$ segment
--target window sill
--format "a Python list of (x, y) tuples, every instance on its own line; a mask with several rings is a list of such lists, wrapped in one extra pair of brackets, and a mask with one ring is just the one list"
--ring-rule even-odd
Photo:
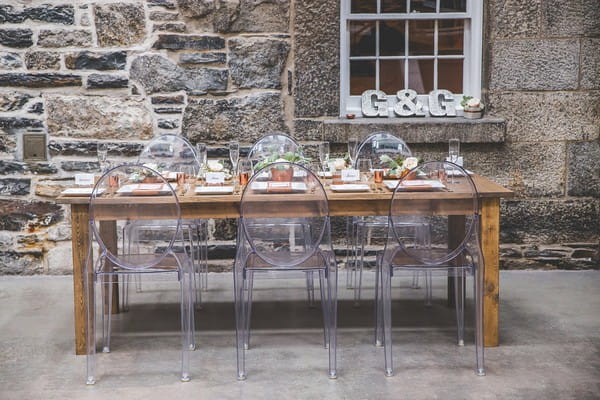
[(505, 141), (506, 133), (506, 120), (496, 117), (486, 116), (481, 119), (471, 120), (460, 117), (450, 118), (383, 118), (329, 119), (323, 121), (323, 137), (332, 142), (345, 144), (350, 136), (355, 135), (361, 139), (377, 131), (387, 131), (403, 139), (408, 143), (447, 143), (450, 138), (458, 138), (464, 143), (501, 143)]

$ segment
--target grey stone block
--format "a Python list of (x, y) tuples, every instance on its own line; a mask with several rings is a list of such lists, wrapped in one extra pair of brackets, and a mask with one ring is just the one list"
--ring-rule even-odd
[(205, 52), (201, 53), (185, 53), (180, 55), (179, 60), (179, 64), (198, 64), (219, 63), (221, 64), (226, 62), (227, 58), (227, 54), (222, 52)]
[(118, 46), (130, 46), (142, 43), (145, 38), (146, 33), (145, 18), (145, 11), (142, 3), (113, 3), (111, 4), (97, 4), (94, 6), (95, 16), (95, 22), (98, 44), (103, 47)]
[[(97, 143), (93, 141), (69, 141), (51, 140), (48, 144), (48, 148), (51, 155), (72, 156), (86, 156), (95, 155), (97, 151)], [(131, 157), (138, 156), (143, 149), (144, 145), (140, 143), (114, 142), (107, 142), (108, 154), (111, 156), (122, 156)]]
[(183, 14), (188, 17), (197, 18), (205, 17), (205, 16), (213, 14), (216, 8), (215, 6), (217, 2), (213, 0), (177, 0), (179, 8)]
[(175, 129), (179, 127), (179, 120), (171, 119), (159, 119), (158, 118), (157, 123), (158, 128), (165, 129)]
[(294, 69), (295, 117), (302, 118), (320, 116), (339, 116), (339, 81), (340, 77), (339, 64), (339, 2), (332, 0), (300, 0), (295, 3), (296, 10), (294, 24), (295, 40)]
[(579, 55), (579, 40), (563, 39), (522, 39), (518, 41), (510, 40), (495, 41), (492, 47), (490, 89), (495, 90), (565, 90), (576, 89), (578, 85)]
[(204, 98), (189, 100), (183, 119), (183, 134), (194, 142), (202, 141), (211, 143), (233, 139), (249, 143), (254, 141), (265, 134), (272, 131), (287, 131), (283, 116), (283, 105), (279, 93), (269, 92), (263, 92), (240, 97), (235, 97), (216, 100)]
[(153, 45), (154, 49), (182, 50), (186, 49), (203, 50), (219, 50), (225, 48), (225, 40), (222, 38), (217, 36), (199, 35), (189, 35), (167, 34), (160, 34)]
[(176, 8), (176, 4), (175, 1), (169, 0), (148, 0), (147, 2), (148, 6), (153, 7), (163, 7), (171, 10)]
[(587, 196), (600, 198), (600, 142), (597, 140), (592, 142), (584, 142), (570, 143), (567, 145), (568, 155), (568, 177), (567, 175), (568, 188), (567, 192), (569, 196)]
[(41, 175), (45, 175), (56, 174), (58, 171), (56, 167), (52, 164), (46, 163), (28, 163), (27, 168), (30, 173)]
[(541, 29), (539, 24), (542, 9), (541, 0), (530, 0), (526, 1), (518, 0), (492, 0), (488, 2), (489, 7), (488, 18), (489, 27), (492, 37), (506, 38), (519, 37), (534, 37), (539, 35)]
[(36, 51), (32, 51), (25, 54), (25, 63), (28, 69), (38, 70), (49, 69), (56, 70), (60, 68), (60, 54), (54, 52)]
[(30, 275), (43, 273), (42, 252), (17, 252), (11, 250), (0, 252), (0, 275)]
[(153, 109), (155, 113), (160, 114), (179, 114), (183, 113), (183, 109), (182, 108), (170, 107), (158, 107)]
[(20, 162), (7, 160), (0, 160), (0, 174), (10, 174), (23, 173), (25, 170), (25, 164)]
[(600, 134), (600, 116), (597, 111), (600, 106), (600, 93), (594, 92), (573, 92), (537, 93), (510, 92), (506, 93), (490, 93), (488, 105), (491, 113), (504, 117), (507, 121), (507, 141), (524, 141), (593, 140), (598, 138)]
[(81, 77), (77, 75), (56, 73), (4, 73), (0, 75), (0, 86), (11, 86), (37, 88), (40, 87), (52, 87), (75, 86), (81, 86)]
[(0, 178), (0, 195), (26, 195), (30, 193), (31, 181), (30, 179), (14, 178)]
[(68, 69), (83, 69), (106, 70), (121, 70), (125, 68), (127, 54), (125, 51), (111, 52), (98, 52), (82, 51), (84, 52), (71, 53), (65, 54), (65, 64)]
[(371, 118), (347, 119), (328, 119), (323, 121), (323, 138), (335, 143), (347, 143), (349, 137), (356, 136), (361, 140), (378, 131), (387, 131), (403, 139), (408, 143), (447, 143), (450, 138), (458, 138), (465, 143), (500, 143), (505, 140), (506, 130), (506, 124), (503, 119), (492, 117), (486, 117), (478, 120), (469, 120), (462, 118)]
[(96, 89), (119, 88), (124, 88), (128, 87), (128, 78), (123, 76), (102, 74), (90, 74), (87, 79), (87, 83), (86, 87), (89, 89)]
[(21, 109), (26, 104), (28, 100), (32, 98), (29, 94), (12, 91), (7, 93), (0, 94), (0, 111), (4, 112), (9, 111), (13, 111)]
[(600, 89), (600, 38), (586, 38), (582, 40), (582, 53), (581, 76), (581, 88), (586, 89)]
[(15, 117), (0, 117), (0, 129), (6, 130), (10, 130), (26, 128), (39, 128), (43, 127), (43, 121), (36, 119), (25, 118)]
[(32, 46), (33, 44), (32, 38), (33, 32), (31, 29), (0, 29), (0, 44), (7, 47), (20, 48), (24, 48)]
[(92, 45), (92, 40), (91, 31), (79, 29), (75, 30), (67, 30), (63, 29), (55, 30), (43, 29), (39, 31), (37, 46), (48, 48), (75, 47), (84, 47)]
[(0, 199), (0, 230), (13, 231), (20, 231), (27, 227), (33, 228), (43, 226), (50, 226), (60, 221), (63, 217), (63, 208), (53, 202), (32, 201), (32, 202), (14, 199), (8, 200)]
[(26, 110), (30, 113), (38, 114), (42, 114), (44, 111), (44, 106), (42, 102), (38, 102), (33, 104)]
[(98, 161), (61, 161), (61, 169), (71, 172), (73, 171), (80, 172), (78, 171), (87, 172), (92, 172), (99, 171), (100, 167)]
[(147, 93), (166, 92), (172, 92), (181, 90), (192, 91), (225, 90), (227, 86), (227, 77), (228, 73), (227, 69), (211, 68), (183, 69), (164, 57), (157, 55), (146, 55), (134, 59), (130, 71), (130, 75), (131, 79), (138, 81), (145, 89)]
[(55, 136), (62, 136), (84, 138), (94, 138), (99, 139), (108, 138), (129, 139), (127, 138), (146, 139), (153, 137), (151, 112), (146, 106), (144, 99), (136, 96), (122, 97), (96, 96), (76, 96), (46, 95), (46, 107), (48, 134)]
[(235, 38), (228, 41), (229, 51), (229, 64), (232, 80), (235, 85), (241, 88), (273, 88), (277, 89), (281, 88), (281, 77), (286, 61), (290, 46), (286, 41), (277, 39), (265, 38)]
[(21, 9), (16, 9), (10, 5), (0, 5), (0, 23), (21, 23), (28, 19), (35, 21), (38, 21), (52, 23), (59, 23), (67, 25), (70, 25), (74, 23), (74, 8), (70, 5), (61, 5), (41, 4), (43, 5), (32, 7), (25, 7)]
[(600, 8), (597, 0), (571, 0), (567, 1), (555, 0), (547, 0), (542, 3), (543, 12), (542, 19), (543, 28), (546, 35), (551, 36), (563, 37), (568, 36), (600, 36)]
[(175, 22), (165, 22), (167, 23), (163, 23), (153, 24), (152, 32), (160, 31), (173, 32), (181, 33), (186, 32), (187, 28), (185, 23)]
[(508, 243), (533, 243), (546, 244), (559, 243), (563, 241), (584, 241), (597, 238), (600, 233), (600, 225), (598, 221), (600, 214), (600, 200), (568, 200), (564, 201), (542, 200), (509, 200), (501, 202), (501, 242)]
[(165, 95), (156, 95), (158, 96), (153, 96), (151, 99), (151, 103), (154, 104), (183, 104), (185, 101), (185, 97), (182, 95), (169, 96)]
[(215, 31), (220, 32), (289, 32), (289, 0), (217, 0), (217, 5), (213, 19), (214, 27)]
[(22, 60), (19, 54), (10, 52), (0, 52), (0, 69), (13, 69), (20, 68), (23, 64)]
[(179, 19), (179, 14), (175, 12), (157, 11), (152, 10), (154, 11), (150, 11), (149, 15), (149, 19), (153, 21), (174, 21)]

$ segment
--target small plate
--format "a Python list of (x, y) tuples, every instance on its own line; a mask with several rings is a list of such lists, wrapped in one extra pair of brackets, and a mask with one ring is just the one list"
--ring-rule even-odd
[[(87, 188), (68, 188), (62, 191), (60, 195), (67, 196), (89, 196), (93, 193), (93, 188), (89, 187)], [(104, 192), (104, 188), (100, 188), (97, 193), (100, 194)]]
[[(121, 195), (138, 196), (148, 196), (169, 194), (171, 191), (167, 184), (159, 183), (143, 183), (139, 184), (129, 184), (123, 186), (116, 192)], [(176, 183), (170, 185), (174, 192), (177, 187)]]
[(234, 186), (199, 186), (195, 188), (195, 193), (198, 194), (206, 194), (204, 195), (213, 194), (232, 194), (234, 190)]
[(341, 192), (365, 192), (370, 190), (370, 189), (369, 185), (365, 184), (331, 184), (330, 187), (332, 191)]
[(437, 180), (404, 180), (398, 185), (398, 189), (402, 190), (411, 191), (425, 191), (437, 189), (443, 189), (447, 187), (441, 182)]
[(251, 189), (258, 192), (281, 193), (288, 192), (286, 193), (297, 192), (307, 192), (307, 185), (303, 182), (283, 182), (261, 181), (256, 181), (251, 183)]

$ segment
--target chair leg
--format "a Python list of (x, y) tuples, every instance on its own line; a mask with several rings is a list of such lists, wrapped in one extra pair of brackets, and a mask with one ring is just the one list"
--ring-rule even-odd
[(352, 276), (351, 271), (353, 270), (355, 261), (353, 255), (355, 251), (355, 236), (354, 225), (351, 218), (349, 216), (346, 220), (346, 236), (347, 240), (346, 257), (346, 288), (350, 290), (353, 286), (352, 281)]
[(329, 326), (328, 330), (329, 334), (329, 379), (337, 379), (337, 352), (336, 354), (337, 346), (337, 269), (335, 265), (327, 271), (327, 289), (328, 295), (329, 317)]
[(328, 330), (329, 324), (329, 320), (328, 301), (326, 297), (325, 278), (325, 273), (323, 270), (319, 270), (319, 279), (320, 295), (322, 311), (323, 321), (324, 343), (324, 348), (329, 348), (329, 335)]
[(392, 343), (392, 332), (391, 327), (392, 323), (391, 310), (391, 266), (384, 262), (382, 264), (381, 278), (382, 280), (382, 301), (383, 305), (384, 339), (385, 367), (385, 376), (393, 376)]
[(457, 344), (460, 346), (464, 346), (464, 300), (465, 296), (464, 283), (464, 270), (456, 268), (454, 272), (454, 290), (456, 314), (457, 332)]
[(246, 336), (244, 331), (246, 326), (244, 304), (244, 273), (243, 268), (234, 266), (234, 284), (236, 328), (237, 367), (237, 380), (246, 380), (245, 361), (245, 353), (244, 344)]
[(95, 384), (96, 346), (96, 337), (95, 328), (97, 324), (96, 321), (95, 298), (95, 284), (94, 273), (90, 270), (92, 262), (91, 257), (92, 247), (90, 243), (84, 271), (84, 286), (86, 298), (86, 354), (86, 384), (91, 385)]
[(102, 320), (103, 324), (103, 353), (110, 353), (111, 326), (112, 314), (112, 306), (113, 276), (105, 274), (102, 277), (103, 286), (102, 291), (102, 302), (103, 316)]
[(245, 334), (244, 349), (247, 350), (249, 349), (250, 337), (251, 336), (250, 331), (251, 333), (250, 327), (251, 321), (252, 303), (253, 285), (254, 271), (247, 271), (248, 277), (246, 281), (247, 291), (246, 303), (245, 308)]
[(432, 304), (432, 275), (431, 271), (427, 271), (425, 270), (424, 272), (426, 284), (425, 303), (426, 306), (431, 306)]
[(374, 311), (375, 319), (375, 347), (383, 347), (383, 318), (382, 314), (383, 312), (382, 308), (381, 269), (381, 256), (379, 253), (377, 256), (376, 268), (375, 291), (375, 313)]
[(182, 353), (181, 376), (181, 381), (186, 382), (190, 380), (189, 359), (189, 353), (192, 348), (194, 339), (193, 338), (194, 333), (192, 330), (194, 326), (193, 315), (193, 294), (194, 288), (192, 287), (193, 265), (191, 265), (191, 261), (183, 263), (185, 266), (180, 265), (181, 315)]
[(307, 297), (309, 308), (314, 308), (314, 279), (313, 274), (311, 271), (307, 271), (305, 275), (306, 279)]
[(476, 374), (480, 376), (485, 376), (484, 357), (484, 325), (483, 304), (484, 282), (484, 276), (482, 264), (480, 264), (474, 268), (474, 281), (475, 289), (474, 287), (475, 301), (475, 322), (476, 330), (475, 334), (476, 350)]

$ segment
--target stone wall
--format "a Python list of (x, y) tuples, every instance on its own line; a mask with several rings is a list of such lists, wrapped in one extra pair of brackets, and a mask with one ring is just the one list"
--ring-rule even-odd
[[(164, 132), (175, 133), (210, 144), (212, 157), (227, 155), (223, 144), (234, 137), (246, 145), (270, 130), (285, 131), (304, 143), (311, 152), (317, 140), (332, 140), (334, 150), (342, 152), (349, 133), (365, 135), (380, 125), (403, 136), (423, 158), (439, 158), (445, 153), (448, 137), (461, 136), (467, 167), (489, 176), (517, 191), (517, 198), (502, 203), (502, 266), (506, 268), (599, 268), (600, 158), (600, 11), (593, 0), (486, 1), (485, 90), (490, 117), (476, 123), (460, 121), (351, 121), (339, 119), (339, 1), (330, 0), (128, 0), (0, 1), (0, 273), (9, 274), (70, 273), (70, 233), (68, 209), (54, 204), (53, 198), (72, 182), (73, 173), (97, 170), (96, 139), (110, 143), (109, 157), (114, 161), (134, 161), (146, 140)], [(18, 137), (30, 129), (47, 131), (49, 162), (19, 162)], [(212, 225), (212, 258), (227, 258), (232, 249), (232, 221), (215, 221)]]

